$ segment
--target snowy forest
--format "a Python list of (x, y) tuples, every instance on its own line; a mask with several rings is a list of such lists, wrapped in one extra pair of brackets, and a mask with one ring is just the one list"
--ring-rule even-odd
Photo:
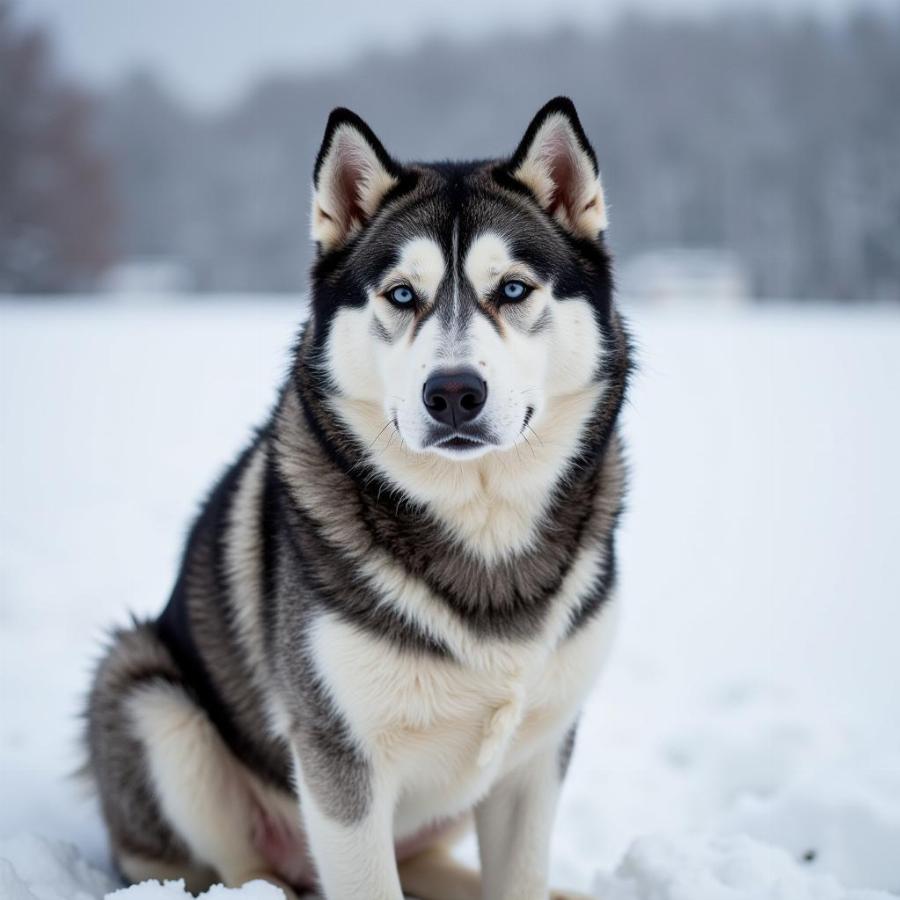
[(736, 255), (749, 273), (753, 295), (761, 298), (900, 299), (900, 15), (868, 10), (832, 20), (728, 12), (709, 18), (624, 17), (601, 31), (562, 29), (540, 36), (501, 35), (460, 45), (433, 38), (410, 51), (370, 54), (347, 66), (310, 74), (280, 73), (258, 83), (230, 108), (215, 113), (196, 111), (169, 90), (157, 72), (138, 71), (111, 92), (91, 95), (61, 75), (48, 36), (18, 23), (13, 6), (0, 4), (0, 291), (53, 293), (92, 290), (115, 261), (153, 258), (175, 262), (187, 272), (193, 291), (303, 291), (312, 250), (308, 237), (308, 197), (312, 166), (329, 108), (343, 104), (360, 112), (399, 159), (500, 155), (510, 152), (534, 109), (556, 93), (572, 95), (598, 151), (611, 209), (611, 241), (619, 257), (666, 246), (722, 248)]

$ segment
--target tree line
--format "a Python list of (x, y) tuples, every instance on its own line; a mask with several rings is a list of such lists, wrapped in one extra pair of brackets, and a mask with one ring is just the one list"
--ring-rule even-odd
[[(860, 299), (900, 297), (900, 15), (869, 10), (835, 20), (744, 12), (704, 18), (627, 16), (599, 31), (560, 28), (544, 35), (503, 34), (466, 44), (432, 38), (406, 53), (374, 52), (333, 71), (267, 77), (231, 108), (215, 114), (197, 112), (167, 91), (153, 72), (138, 73), (91, 104), (90, 129), (70, 86), (59, 87), (53, 101), (32, 86), (24, 95), (8, 85), (3, 16), (0, 27), (0, 155), (18, 157), (12, 176), (0, 165), (0, 289), (66, 290), (81, 287), (115, 258), (164, 257), (186, 264), (197, 290), (301, 291), (311, 259), (308, 217), (311, 170), (329, 109), (348, 105), (368, 120), (390, 150), (406, 160), (503, 155), (511, 151), (534, 110), (555, 93), (572, 95), (598, 153), (610, 204), (611, 242), (620, 257), (663, 246), (722, 247), (743, 260), (759, 297)], [(10, 150), (29, 131), (19, 121), (32, 117), (54, 132), (56, 181), (41, 181), (31, 149)], [(26, 213), (6, 213), (8, 196), (17, 210), (36, 203), (46, 223), (22, 237)], [(76, 234), (50, 217), (91, 223)]]

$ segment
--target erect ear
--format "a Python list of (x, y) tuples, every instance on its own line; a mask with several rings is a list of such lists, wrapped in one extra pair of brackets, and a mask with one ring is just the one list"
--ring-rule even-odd
[(583, 130), (573, 103), (568, 97), (557, 97), (549, 102), (536, 114), (508, 165), (509, 174), (529, 189), (543, 208), (574, 235), (595, 239), (608, 225), (606, 206), (595, 154)]
[(386, 194), (398, 183), (400, 171), (366, 123), (354, 113), (339, 107), (331, 112), (314, 170), (314, 185), (311, 230), (313, 239), (326, 251), (335, 249), (343, 244), (372, 217)]

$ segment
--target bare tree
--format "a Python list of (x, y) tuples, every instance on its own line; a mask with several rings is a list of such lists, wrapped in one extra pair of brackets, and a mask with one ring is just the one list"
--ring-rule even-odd
[(93, 105), (88, 96), (69, 84), (56, 72), (48, 39), (40, 29), (18, 26), (11, 4), (0, 0), (0, 290), (10, 292), (49, 292), (89, 288), (113, 257), (113, 205), (108, 163), (96, 144), (92, 130)]

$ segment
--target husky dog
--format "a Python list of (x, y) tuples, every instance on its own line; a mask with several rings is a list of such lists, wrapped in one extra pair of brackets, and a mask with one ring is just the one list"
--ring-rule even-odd
[[(399, 164), (358, 116), (341, 108), (331, 114), (315, 166), (312, 232), (319, 249), (311, 276), (311, 311), (270, 419), (210, 494), (190, 534), (177, 583), (161, 617), (116, 632), (95, 676), (88, 707), (89, 770), (98, 790), (117, 865), (127, 879), (184, 878), (192, 891), (218, 880), (236, 886), (258, 877), (293, 891), (317, 888), (330, 900), (400, 900), (404, 891), (426, 900), (542, 900), (576, 896), (548, 889), (549, 846), (555, 807), (572, 751), (580, 709), (607, 654), (614, 625), (614, 538), (625, 486), (617, 422), (630, 366), (627, 334), (613, 305), (605, 203), (595, 157), (570, 100), (559, 97), (540, 109), (511, 158), (475, 163)], [(470, 825), (477, 830), (482, 873), (457, 865), (446, 848)]]

